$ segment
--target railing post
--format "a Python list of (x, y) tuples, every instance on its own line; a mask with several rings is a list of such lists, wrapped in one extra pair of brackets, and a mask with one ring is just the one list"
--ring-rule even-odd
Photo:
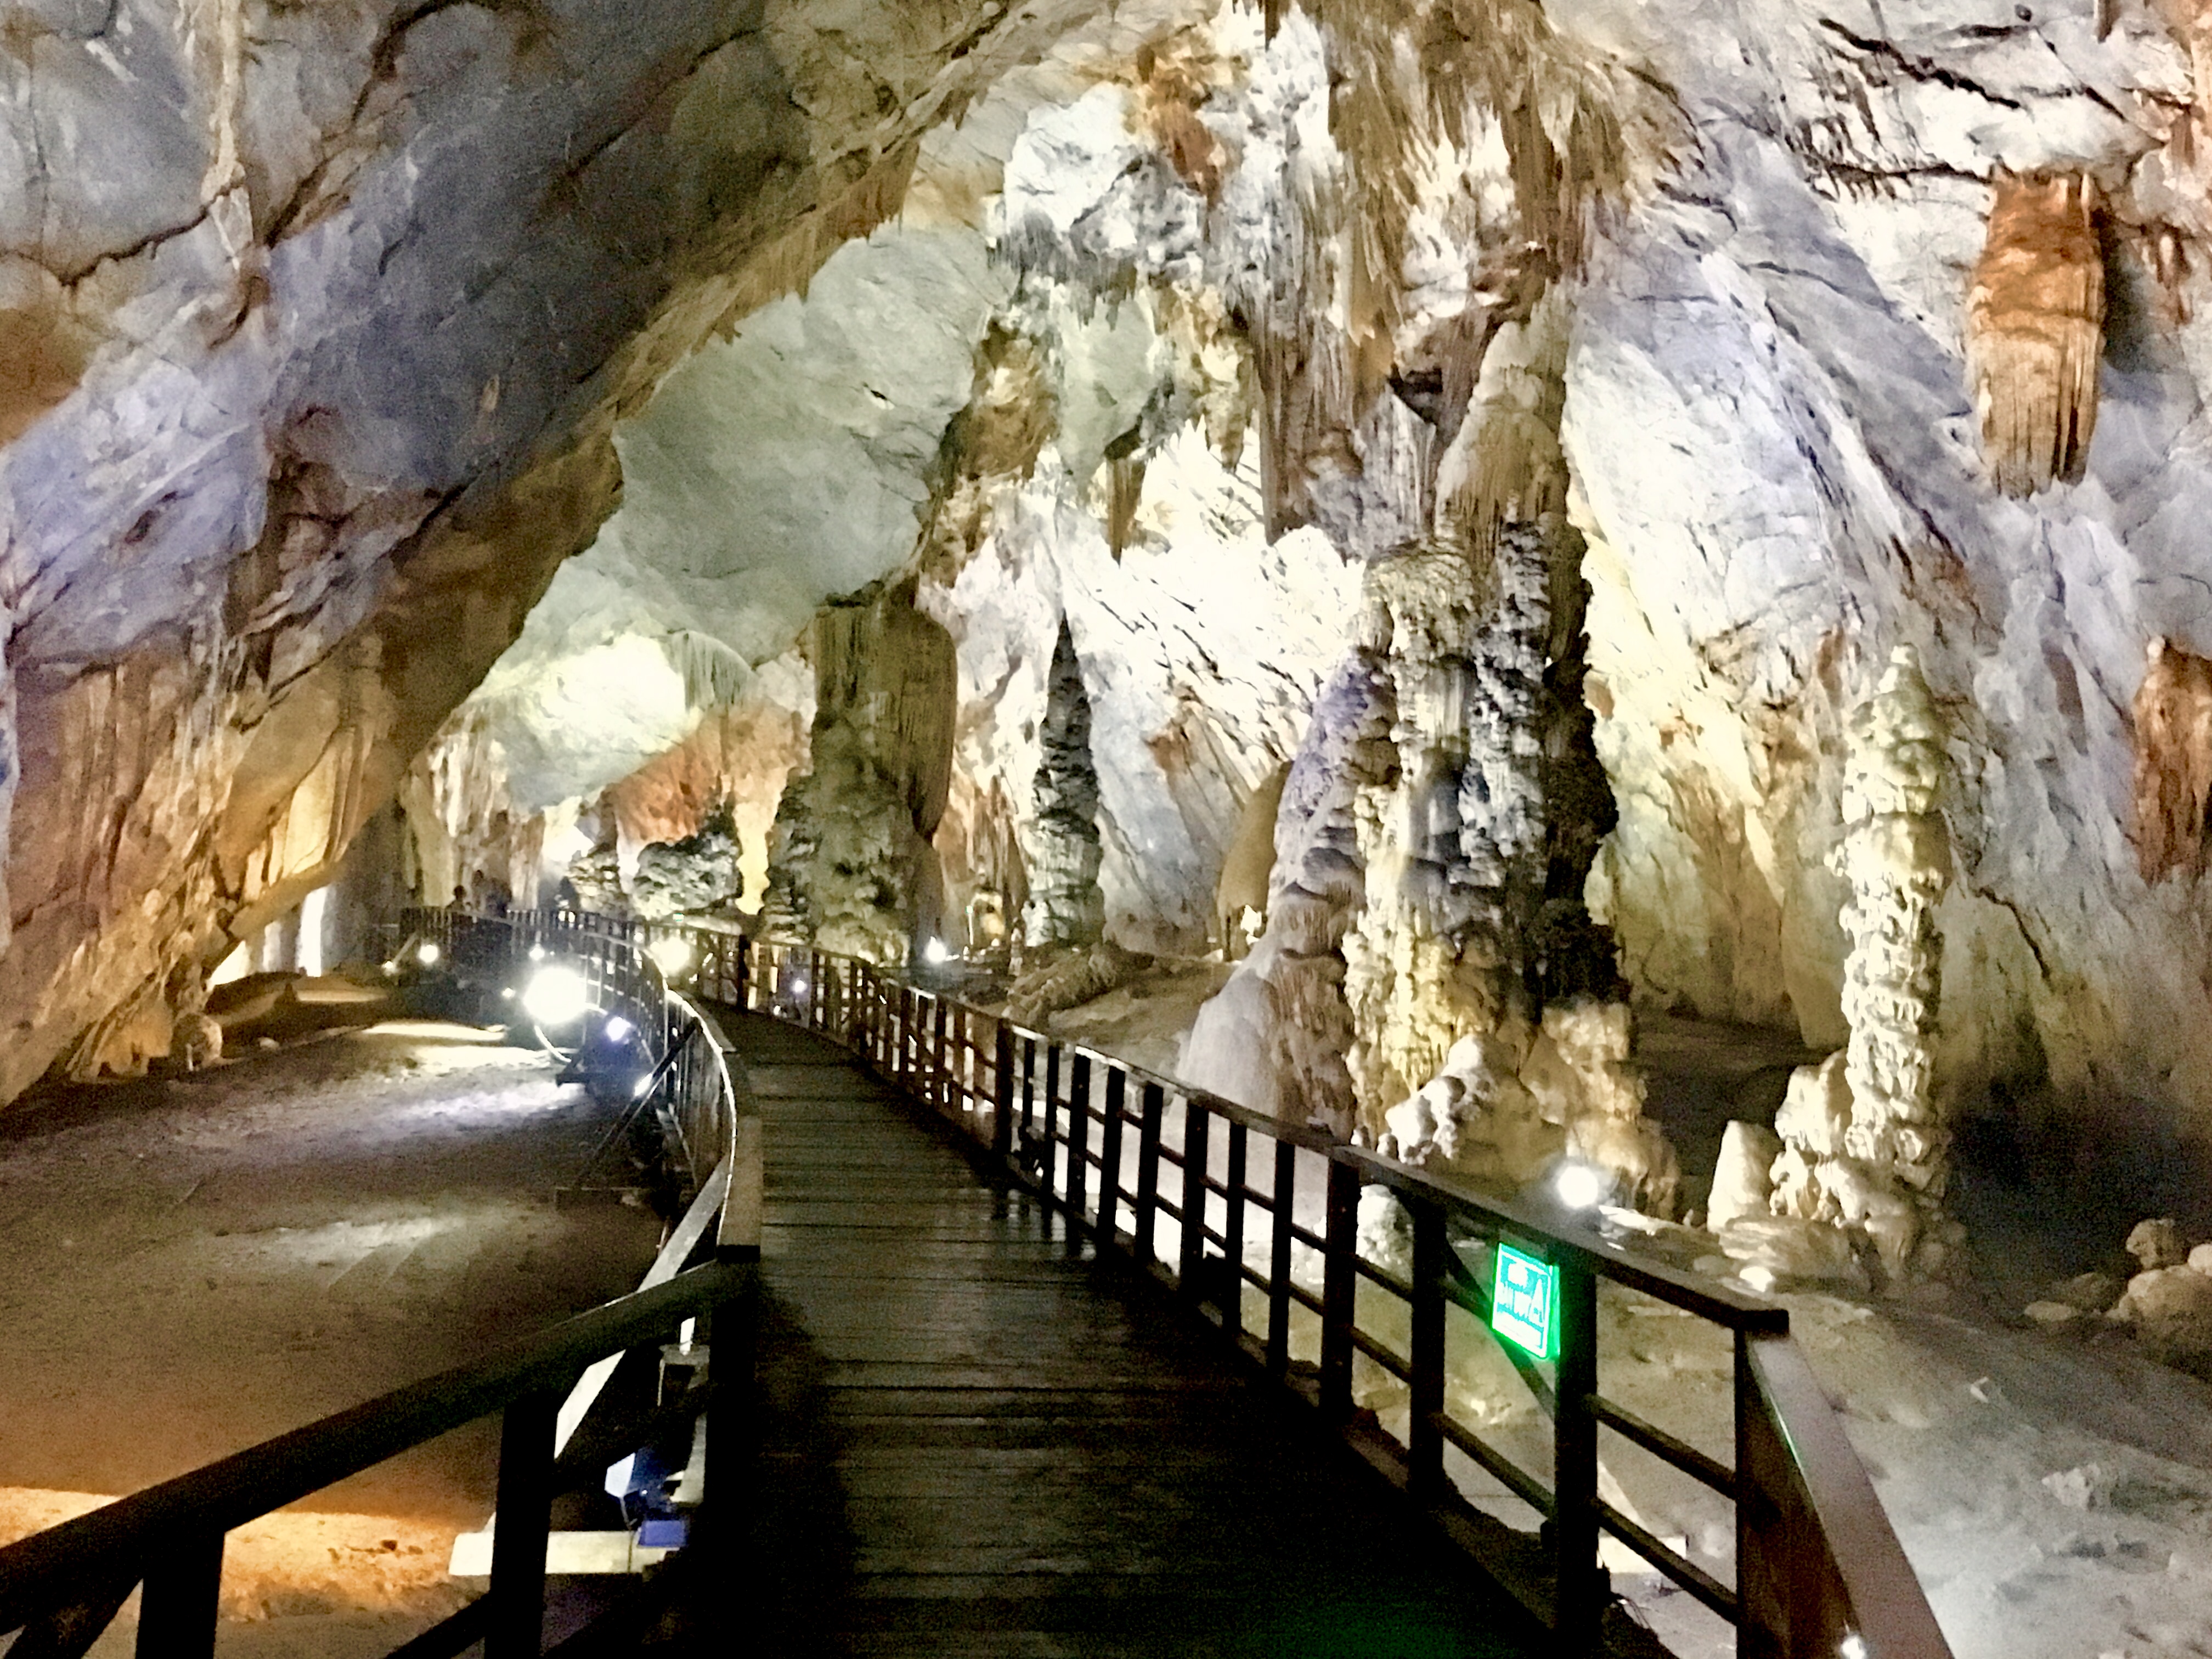
[(1555, 1568), (1554, 1634), (1559, 1652), (1577, 1657), (1596, 1652), (1607, 1583), (1598, 1562), (1597, 1472), (1597, 1424), (1590, 1406), (1597, 1384), (1596, 1279), (1589, 1262), (1577, 1251), (1562, 1250), (1557, 1261), (1559, 1328), (1554, 1432), (1554, 1516), (1551, 1522)]
[(1443, 1496), (1443, 1438), (1440, 1420), (1444, 1406), (1445, 1345), (1446, 1340), (1444, 1289), (1449, 1248), (1444, 1211), (1436, 1204), (1416, 1199), (1411, 1206), (1413, 1228), (1413, 1299), (1410, 1310), (1410, 1419), (1407, 1445), (1408, 1492), (1418, 1501), (1432, 1502)]
[(1157, 1258), (1157, 1215), (1162, 1118), (1164, 1106), (1164, 1091), (1161, 1085), (1148, 1080), (1143, 1086), (1141, 1097), (1138, 1182), (1135, 1206), (1136, 1255), (1139, 1261), (1149, 1264)]
[(1097, 1237), (1105, 1247), (1118, 1245), (1118, 1215), (1121, 1201), (1121, 1170), (1127, 1075), (1121, 1066), (1109, 1061), (1107, 1073), (1102, 1144)]
[(1356, 1268), (1357, 1218), (1359, 1183), (1355, 1166), (1332, 1158), (1328, 1165), (1320, 1391), (1320, 1402), (1324, 1419), (1333, 1425), (1347, 1424), (1352, 1415), (1352, 1328), (1358, 1279)]
[(556, 1416), (562, 1395), (549, 1389), (525, 1395), (507, 1405), (502, 1422), (489, 1596), (493, 1603), (484, 1638), (485, 1659), (536, 1659), (542, 1650), (544, 1583), (553, 1486), (552, 1462)]
[(1195, 1304), (1203, 1298), (1203, 1265), (1206, 1255), (1206, 1218), (1207, 1212), (1208, 1139), (1210, 1112), (1186, 1095), (1184, 1107), (1182, 1219), (1178, 1268), (1181, 1291)]
[(1078, 1246), (1081, 1231), (1087, 1226), (1086, 1206), (1091, 1089), (1092, 1063), (1089, 1056), (1079, 1052), (1072, 1056), (1069, 1092), (1070, 1109), (1067, 1194), (1069, 1227), (1068, 1243), (1072, 1249)]
[(990, 1144), (994, 1176), (1001, 1173), (1012, 1151), (1013, 1109), (1015, 1096), (1014, 1050), (1012, 1023), (1002, 1016), (995, 1021), (994, 1056), (993, 1117)]
[(1061, 1076), (1062, 1048), (1058, 1042), (1048, 1042), (1045, 1052), (1042, 1123), (1042, 1189), (1048, 1200), (1056, 1200), (1060, 1194), (1057, 1175), (1060, 1139), (1059, 1126), (1060, 1087)]
[(1268, 1374), (1279, 1381), (1287, 1375), (1291, 1279), (1297, 1146), (1288, 1140), (1277, 1140), (1272, 1196), (1271, 1228), (1272, 1232), (1267, 1334), (1266, 1367)]
[(896, 1042), (892, 1073), (902, 1091), (910, 1091), (910, 1043), (914, 993), (911, 988), (901, 982), (896, 988)]
[(1229, 1126), (1229, 1145), (1224, 1208), (1224, 1250), (1228, 1270), (1221, 1308), (1225, 1332), (1235, 1340), (1243, 1334), (1242, 1301), (1244, 1283), (1243, 1273), (1249, 1149), (1249, 1128), (1240, 1121)]
[(210, 1659), (215, 1650), (224, 1540), (222, 1531), (189, 1532), (165, 1545), (149, 1565), (143, 1583), (136, 1650), (138, 1659)]
[(945, 1041), (948, 1013), (946, 1001), (942, 993), (933, 994), (931, 1066), (931, 1074), (925, 1097), (936, 1110), (944, 1112), (946, 1098)]

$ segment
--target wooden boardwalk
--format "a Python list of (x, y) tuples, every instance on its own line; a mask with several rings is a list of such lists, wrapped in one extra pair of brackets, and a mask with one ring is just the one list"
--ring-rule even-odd
[(766, 1654), (1069, 1655), (1506, 1656), (1540, 1650), (1523, 1615), (1289, 1399), (1243, 1372), (1152, 1282), (1068, 1241), (1064, 1223), (1025, 1195), (994, 1193), (955, 1146), (823, 1040), (766, 1018), (726, 1014), (764, 1111), (767, 1178), (757, 1579), (743, 1589), (749, 1650)]

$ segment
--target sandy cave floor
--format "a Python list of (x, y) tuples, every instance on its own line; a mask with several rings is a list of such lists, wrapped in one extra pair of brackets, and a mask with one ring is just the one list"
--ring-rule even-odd
[[(186, 1079), (93, 1085), (46, 1093), (0, 1117), (0, 1233), (9, 1260), (0, 1286), (0, 1540), (12, 1538), (480, 1353), (489, 1346), (629, 1291), (650, 1261), (659, 1231), (651, 1216), (612, 1204), (555, 1209), (551, 1189), (573, 1179), (605, 1125), (580, 1088), (556, 1085), (550, 1060), (464, 1026), (398, 1023), (322, 1037)], [(474, 1593), (446, 1574), (453, 1535), (482, 1525), (492, 1505), (498, 1425), (487, 1419), (232, 1534), (227, 1553), (221, 1651), (259, 1656), (380, 1654)], [(136, 1599), (94, 1652), (128, 1652)]]

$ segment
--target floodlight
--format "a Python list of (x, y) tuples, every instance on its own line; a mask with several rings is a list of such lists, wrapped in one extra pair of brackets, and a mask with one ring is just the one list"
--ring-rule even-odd
[(591, 1006), (589, 990), (582, 976), (573, 969), (556, 964), (538, 969), (523, 993), (523, 1006), (532, 1019), (542, 1026), (560, 1026), (580, 1018)]
[(440, 960), (441, 954), (441, 947), (434, 941), (425, 940), (418, 945), (416, 954), (418, 963), (425, 968), (433, 966)]
[(1590, 1164), (1579, 1162), (1570, 1162), (1561, 1165), (1553, 1178), (1553, 1189), (1559, 1201), (1569, 1210), (1578, 1211), (1592, 1208), (1602, 1202), (1608, 1194), (1610, 1185), (1601, 1170)]

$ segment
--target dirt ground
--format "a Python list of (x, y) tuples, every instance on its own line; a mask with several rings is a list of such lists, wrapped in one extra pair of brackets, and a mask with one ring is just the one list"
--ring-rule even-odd
[[(556, 1085), (550, 1060), (468, 1028), (421, 1023), (332, 1034), (182, 1079), (88, 1085), (29, 1100), (0, 1118), (0, 1542), (472, 1357), (632, 1288), (651, 1260), (659, 1230), (651, 1216), (615, 1205), (555, 1209), (552, 1188), (574, 1179), (604, 1124), (580, 1088)], [(380, 1653), (465, 1599), (445, 1570), (453, 1534), (481, 1526), (493, 1504), (497, 1425), (488, 1419), (336, 1486), (232, 1537), (227, 1553), (222, 1651), (258, 1655)], [(129, 1611), (94, 1652), (127, 1652)]]

